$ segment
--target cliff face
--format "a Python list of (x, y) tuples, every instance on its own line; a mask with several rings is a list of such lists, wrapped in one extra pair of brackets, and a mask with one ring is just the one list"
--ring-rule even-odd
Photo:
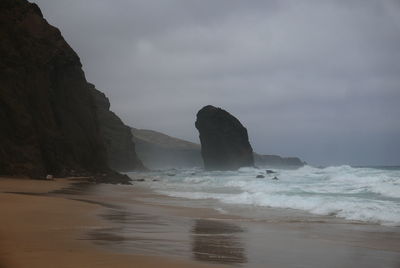
[(59, 30), (47, 23), (37, 5), (23, 0), (0, 0), (0, 175), (26, 175), (34, 177), (40, 177), (49, 173), (57, 176), (70, 174), (76, 172), (111, 172), (107, 164), (106, 152), (99, 130), (95, 104), (88, 84), (82, 71), (79, 57), (64, 40)]
[(204, 167), (209, 170), (232, 170), (247, 166), (254, 166), (253, 151), (248, 139), (247, 129), (241, 124), (239, 120), (224, 110), (209, 105), (202, 108), (197, 114), (197, 119), (195, 125), (200, 134), (201, 148), (202, 157), (204, 162)]
[(94, 85), (90, 85), (90, 90), (95, 100), (95, 106), (96, 106), (100, 132), (105, 144), (107, 159), (110, 166), (112, 168), (119, 171), (145, 170), (145, 168), (135, 152), (135, 146), (130, 128), (131, 127), (126, 126), (118, 116), (110, 110), (110, 103), (105, 94), (97, 90)]
[(133, 139), (136, 146), (136, 152), (145, 165), (145, 166), (153, 169), (174, 168), (181, 168), (202, 167), (203, 163), (200, 151), (200, 145), (173, 137), (167, 135), (156, 131), (150, 130), (132, 128)]

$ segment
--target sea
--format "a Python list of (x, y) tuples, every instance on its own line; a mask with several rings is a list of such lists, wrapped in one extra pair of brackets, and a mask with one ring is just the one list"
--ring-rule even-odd
[[(224, 213), (230, 213), (232, 209), (237, 209), (257, 211), (257, 208), (270, 208), (281, 211), (302, 212), (312, 215), (322, 215), (332, 218), (337, 218), (362, 223), (368, 223), (392, 226), (400, 226), (400, 166), (382, 167), (354, 167), (346, 165), (320, 168), (307, 165), (297, 169), (261, 168), (242, 168), (237, 171), (205, 171), (201, 169), (174, 169), (150, 172), (152, 179), (146, 179), (141, 185), (159, 194), (187, 201), (180, 201), (191, 206), (199, 204), (205, 207), (209, 207)], [(271, 170), (275, 173), (267, 173), (267, 169)]]

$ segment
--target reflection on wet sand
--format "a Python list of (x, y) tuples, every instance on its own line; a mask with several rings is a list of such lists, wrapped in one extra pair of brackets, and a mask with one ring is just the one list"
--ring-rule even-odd
[(187, 250), (189, 242), (185, 237), (185, 232), (181, 229), (182, 225), (178, 224), (173, 219), (161, 217), (157, 215), (153, 215), (149, 213), (136, 212), (131, 210), (119, 209), (109, 209), (99, 216), (114, 223), (115, 228), (107, 228), (94, 230), (88, 233), (85, 239), (90, 240), (99, 245), (105, 245), (119, 252), (172, 256), (186, 256), (190, 254)]
[(247, 261), (243, 244), (239, 235), (243, 231), (239, 226), (221, 221), (199, 219), (196, 220), (192, 230), (192, 251), (193, 255), (196, 260), (223, 263), (246, 263)]
[(63, 188), (59, 190), (55, 190), (50, 192), (50, 193), (55, 194), (77, 195), (80, 195), (87, 194), (94, 190), (97, 185), (93, 183), (85, 181), (81, 181), (83, 182), (75, 182), (71, 184), (67, 187)]
[(119, 230), (118, 228), (103, 228), (105, 229), (101, 229), (101, 231), (96, 231), (90, 232), (88, 238), (82, 239), (83, 240), (92, 240), (96, 242), (94, 243), (101, 245), (117, 244), (121, 244), (127, 239), (123, 236), (115, 234), (120, 231)]
[[(65, 198), (74, 199), (74, 198), (69, 197), (72, 196), (79, 196), (86, 195), (93, 191), (94, 191), (96, 184), (94, 184), (90, 182), (82, 181), (84, 182), (76, 182), (72, 183), (66, 187), (64, 187), (60, 189), (54, 190), (47, 192), (35, 192), (13, 191), (5, 191), (5, 193), (9, 193), (26, 195), (47, 196), (55, 196), (53, 195), (62, 196), (69, 196)], [(86, 199), (82, 199), (75, 198), (75, 200), (84, 201), (88, 202), (87, 201)]]

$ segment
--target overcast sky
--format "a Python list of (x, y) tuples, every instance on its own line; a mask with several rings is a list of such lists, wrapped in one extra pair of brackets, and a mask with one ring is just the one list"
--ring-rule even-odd
[(129, 126), (157, 130), (173, 136), (199, 142), (194, 123), (197, 111), (208, 103), (230, 111), (247, 128), (253, 149), (259, 153), (298, 156), (314, 165), (339, 164), (366, 165), (371, 164), (400, 164), (400, 1), (361, 0), (311, 1), (221, 0), (36, 0), (48, 21), (61, 30), (65, 38), (80, 56), (87, 79), (108, 96), (113, 109)]

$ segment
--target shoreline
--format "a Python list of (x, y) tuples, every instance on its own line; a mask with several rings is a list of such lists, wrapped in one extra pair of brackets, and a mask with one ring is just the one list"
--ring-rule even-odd
[[(223, 214), (211, 208), (187, 207), (184, 199), (160, 195), (145, 188), (135, 181), (133, 186), (129, 186), (87, 183), (83, 180), (69, 179), (57, 179), (53, 181), (41, 181), (0, 178), (0, 211), (7, 220), (0, 227), (0, 267), (53, 267), (55, 261), (59, 267), (131, 267), (133, 263), (141, 267), (262, 267), (268, 264), (272, 267), (289, 267), (299, 265), (310, 267), (336, 267), (337, 261), (341, 262), (340, 267), (352, 267), (359, 265), (366, 267), (374, 267), (378, 264), (397, 268), (400, 264), (400, 229), (367, 224), (356, 224), (343, 220), (317, 219), (304, 222), (298, 221), (289, 212), (288, 217), (277, 221), (273, 210), (264, 210), (270, 219), (263, 221), (253, 219), (244, 214)], [(5, 193), (12, 191), (21, 193)]]

